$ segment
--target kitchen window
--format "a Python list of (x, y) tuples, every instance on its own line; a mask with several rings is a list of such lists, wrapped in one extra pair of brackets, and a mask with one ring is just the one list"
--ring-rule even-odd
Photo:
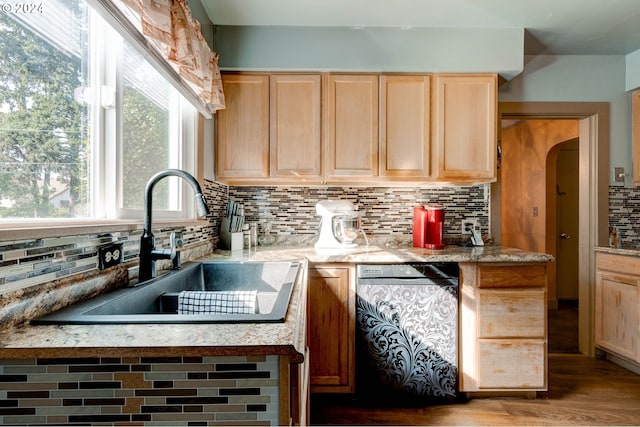
[[(179, 168), (194, 173), (196, 110), (148, 60), (144, 52), (123, 37), (82, 0), (53, 0), (42, 3), (42, 8), (28, 12), (4, 6), (0, 18), (0, 224), (28, 223), (43, 219), (64, 222), (142, 218), (144, 186), (151, 175), (166, 168)], [(194, 216), (188, 209), (190, 192), (181, 190), (183, 185), (176, 179), (166, 179), (154, 189), (154, 217), (187, 218)]]

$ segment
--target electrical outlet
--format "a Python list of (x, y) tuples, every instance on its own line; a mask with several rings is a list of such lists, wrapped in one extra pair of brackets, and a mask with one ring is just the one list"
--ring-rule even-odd
[(102, 246), (98, 248), (98, 268), (102, 270), (122, 263), (124, 254), (123, 253), (123, 243), (111, 243)]
[(472, 230), (480, 230), (480, 226), (478, 220), (476, 219), (463, 219), (461, 222), (461, 234), (465, 235), (469, 235), (472, 234)]
[(181, 231), (177, 231), (176, 233), (175, 231), (175, 241), (176, 247), (182, 247), (184, 244), (184, 239), (183, 234)]

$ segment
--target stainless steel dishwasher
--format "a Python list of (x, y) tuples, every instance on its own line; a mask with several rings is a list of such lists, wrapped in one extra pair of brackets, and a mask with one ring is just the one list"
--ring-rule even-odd
[(390, 396), (389, 391), (393, 391), (395, 396), (402, 398), (452, 398), (457, 396), (458, 358), (458, 265), (454, 263), (414, 263), (410, 264), (370, 264), (357, 266), (356, 311), (357, 356), (356, 377), (356, 391), (360, 394)]

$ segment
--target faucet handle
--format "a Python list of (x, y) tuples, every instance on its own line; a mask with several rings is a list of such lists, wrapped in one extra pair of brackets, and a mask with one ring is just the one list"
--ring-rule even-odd
[(177, 243), (176, 237), (176, 233), (177, 232), (173, 231), (170, 234), (170, 239), (169, 237), (170, 243), (170, 259), (172, 259), (172, 260), (176, 257)]
[(176, 257), (177, 248), (176, 241), (177, 241), (176, 237), (175, 232), (171, 232), (169, 239), (170, 241), (170, 248), (166, 249), (151, 249), (151, 260), (169, 259), (172, 260)]

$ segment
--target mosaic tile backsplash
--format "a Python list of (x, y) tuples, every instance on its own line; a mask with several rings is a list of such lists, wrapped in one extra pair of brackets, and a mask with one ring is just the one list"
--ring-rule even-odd
[(460, 224), (462, 219), (478, 219), (484, 235), (489, 231), (489, 209), (490, 185), (481, 186), (429, 188), (393, 187), (388, 188), (370, 187), (229, 187), (229, 198), (243, 204), (247, 221), (261, 224), (260, 230), (268, 223), (273, 234), (277, 236), (316, 236), (319, 230), (320, 220), (315, 208), (316, 202), (327, 199), (337, 199), (351, 201), (362, 215), (361, 226), (366, 235), (375, 237), (396, 234), (408, 236), (412, 235), (413, 207), (429, 203), (438, 203), (446, 206), (444, 235), (460, 235)]
[(223, 425), (279, 425), (279, 360), (277, 356), (217, 356), (213, 357), (126, 357), (62, 359), (22, 359), (0, 360), (0, 425), (170, 425), (174, 426)]
[(640, 187), (636, 187), (630, 188), (618, 186), (609, 186), (609, 226), (613, 227), (617, 227), (620, 232), (621, 242), (623, 246), (630, 247), (640, 247)]
[[(227, 198), (243, 203), (248, 221), (269, 224), (274, 235), (282, 237), (299, 235), (316, 236), (321, 221), (315, 210), (316, 202), (326, 199), (342, 199), (352, 201), (363, 215), (362, 228), (368, 235), (411, 234), (413, 206), (429, 203), (440, 203), (446, 205), (445, 234), (458, 234), (460, 221), (463, 217), (478, 219), (485, 233), (488, 228), (488, 186), (423, 189), (409, 188), (335, 187), (230, 187), (208, 181), (205, 186), (206, 196), (211, 208), (210, 226), (167, 228), (154, 230), (157, 247), (167, 247), (170, 231), (182, 231), (184, 245), (217, 240), (220, 224)], [(8, 242), (0, 242), (0, 293), (22, 288), (98, 269), (97, 250), (99, 246), (115, 241), (124, 243), (124, 261), (134, 260), (137, 256), (141, 231), (71, 236)]]

